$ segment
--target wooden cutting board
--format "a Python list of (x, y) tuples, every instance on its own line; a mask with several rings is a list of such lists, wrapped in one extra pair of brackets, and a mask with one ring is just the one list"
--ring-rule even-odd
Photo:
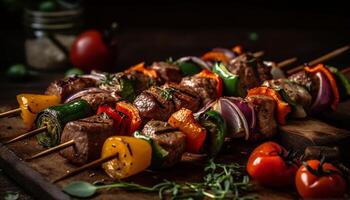
[[(35, 139), (33, 138), (5, 146), (0, 143), (0, 167), (11, 177), (29, 193), (37, 199), (69, 199), (71, 198), (60, 190), (63, 186), (74, 181), (82, 180), (90, 182), (101, 181), (107, 183), (113, 181), (108, 177), (100, 169), (88, 170), (78, 175), (55, 184), (50, 184), (52, 180), (75, 168), (76, 167), (66, 162), (64, 158), (60, 157), (57, 153), (52, 155), (26, 162), (24, 159), (44, 149), (36, 143)], [(200, 181), (203, 175), (203, 166), (199, 163), (187, 163), (183, 162), (172, 168), (156, 172), (146, 171), (130, 178), (126, 180), (151, 186), (164, 179), (181, 182), (192, 181)], [(281, 128), (280, 134), (291, 135), (292, 139), (297, 134), (297, 138), (304, 134), (309, 134), (314, 132), (322, 138), (330, 133), (341, 134), (341, 140), (349, 139), (350, 134), (347, 130), (338, 129), (316, 120), (305, 120), (303, 121), (294, 121)], [(251, 151), (257, 144), (252, 144), (241, 140), (237, 140), (230, 144), (228, 149), (217, 160), (237, 162), (244, 164)], [(91, 199), (113, 199), (117, 198), (122, 200), (139, 199), (144, 200), (157, 198), (157, 194), (150, 194), (117, 190), (103, 191), (98, 195), (95, 196)], [(5, 141), (25, 131), (19, 118), (16, 117), (0, 119), (0, 141)], [(299, 197), (296, 192), (292, 190), (275, 190), (261, 187), (257, 187), (256, 192), (260, 199), (295, 199)], [(311, 144), (307, 142), (303, 142), (304, 146)], [(289, 143), (285, 141), (286, 137), (282, 137), (285, 144)], [(314, 140), (313, 144), (317, 144), (318, 140)], [(289, 144), (291, 145), (295, 144), (295, 142)], [(302, 145), (297, 148), (303, 148)], [(287, 141), (295, 141), (289, 139)]]

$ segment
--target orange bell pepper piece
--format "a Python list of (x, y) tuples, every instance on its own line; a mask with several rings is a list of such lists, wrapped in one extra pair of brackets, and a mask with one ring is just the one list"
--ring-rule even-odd
[(339, 103), (340, 96), (336, 81), (333, 76), (331, 72), (322, 64), (319, 64), (314, 67), (310, 67), (308, 66), (304, 67), (304, 70), (309, 73), (314, 74), (318, 72), (320, 72), (324, 74), (327, 78), (331, 86), (332, 91), (334, 98), (334, 99), (331, 106), (333, 110), (337, 110), (336, 109)]
[(285, 102), (283, 101), (281, 96), (274, 90), (270, 88), (262, 86), (263, 87), (259, 87), (253, 88), (249, 90), (248, 91), (247, 97), (255, 95), (261, 95), (268, 96), (272, 98), (276, 101), (277, 107), (277, 121), (281, 124), (285, 124), (286, 122), (286, 116), (292, 111), (290, 106)]
[(241, 45), (237, 45), (233, 47), (232, 50), (234, 52), (238, 54), (239, 55), (241, 55), (243, 52), (243, 47)]
[(201, 77), (209, 78), (215, 80), (217, 85), (216, 84), (217, 97), (218, 97), (222, 96), (223, 86), (223, 82), (219, 75), (216, 74), (206, 69), (204, 69), (199, 73), (194, 76)]
[(203, 61), (204, 60), (207, 61), (218, 61), (220, 62), (227, 63), (229, 62), (229, 58), (222, 52), (211, 51), (206, 53), (202, 56)]
[(178, 111), (172, 114), (170, 118), (169, 117), (168, 122), (172, 127), (177, 128), (181, 131), (186, 135), (186, 142), (187, 140), (186, 148), (187, 152), (194, 153), (199, 153), (203, 145), (206, 138), (206, 129), (201, 126), (195, 119), (191, 110), (184, 108), (183, 108)]
[(152, 69), (146, 68), (144, 64), (144, 62), (142, 62), (138, 64), (129, 68), (130, 69), (125, 70), (126, 73), (131, 73), (129, 72), (135, 71), (140, 72), (152, 78), (157, 78), (158, 76), (156, 71)]

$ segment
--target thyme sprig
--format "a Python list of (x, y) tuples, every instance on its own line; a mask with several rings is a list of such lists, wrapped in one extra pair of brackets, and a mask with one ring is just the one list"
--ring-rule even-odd
[(204, 169), (206, 174), (201, 182), (195, 183), (185, 182), (187, 183), (177, 183), (172, 181), (166, 180), (160, 183), (150, 187), (128, 182), (119, 182), (107, 185), (95, 185), (85, 182), (75, 182), (68, 185), (63, 188), (63, 191), (74, 197), (89, 197), (95, 194), (99, 189), (109, 189), (116, 188), (130, 191), (147, 192), (158, 192), (159, 198), (162, 199), (207, 199), (234, 199), (241, 200), (256, 199), (256, 195), (252, 194), (253, 188), (248, 176), (243, 172), (245, 167), (235, 163), (227, 164), (222, 164), (216, 163), (212, 160), (210, 160)]

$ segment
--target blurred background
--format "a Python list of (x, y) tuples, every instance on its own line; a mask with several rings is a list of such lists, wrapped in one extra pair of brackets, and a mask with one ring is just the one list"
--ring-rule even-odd
[[(73, 67), (69, 59), (62, 59), (64, 55), (57, 44), (47, 35), (52, 46), (59, 49), (58, 61), (50, 58), (44, 60), (46, 55), (44, 49), (49, 52), (50, 44), (38, 44), (36, 40), (48, 32), (62, 32), (60, 28), (51, 27), (49, 31), (39, 32), (52, 24), (59, 25), (72, 23), (68, 30), (63, 31), (68, 37), (60, 38), (60, 35), (54, 39), (62, 42), (68, 52), (75, 37), (83, 31), (94, 29), (102, 32), (110, 27), (112, 22), (118, 22), (118, 27), (113, 40), (116, 44), (117, 61), (107, 69), (111, 71), (117, 71), (142, 61), (150, 62), (160, 60), (164, 60), (170, 57), (175, 58), (187, 55), (195, 55), (199, 56), (215, 47), (222, 47), (229, 48), (238, 44), (251, 51), (265, 50), (265, 59), (278, 61), (295, 56), (299, 58), (299, 63), (303, 63), (322, 54), (350, 43), (350, 17), (347, 4), (335, 1), (316, 2), (290, 1), (260, 1), (256, 0), (246, 1), (218, 1), (207, 3), (200, 1), (127, 1), (127, 2), (108, 0), (95, 1), (91, 0), (82, 1), (70, 0), (1, 0), (0, 35), (0, 70), (2, 74), (6, 74), (9, 67), (18, 64), (22, 64), (35, 73), (39, 70), (39, 75), (33, 79), (15, 80), (1, 76), (0, 89), (10, 89), (11, 94), (5, 96), (1, 95), (0, 103), (15, 103), (14, 95), (19, 92), (42, 92), (49, 81), (64, 74), (67, 70)], [(350, 65), (349, 55), (345, 54), (328, 62), (337, 66), (341, 68)], [(46, 15), (54, 12), (62, 13), (51, 17)], [(75, 12), (66, 14), (67, 10)], [(37, 63), (44, 65), (37, 67)]]

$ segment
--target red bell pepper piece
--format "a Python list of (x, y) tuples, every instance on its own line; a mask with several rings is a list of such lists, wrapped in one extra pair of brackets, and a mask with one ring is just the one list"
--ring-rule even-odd
[(128, 125), (128, 129), (124, 129), (125, 133), (124, 135), (130, 135), (139, 128), (142, 122), (138, 111), (136, 107), (135, 107), (131, 104), (127, 103), (123, 101), (121, 101), (116, 104), (116, 110), (121, 113), (124, 114), (126, 119), (123, 119), (123, 123), (125, 121), (127, 121), (126, 125)]

